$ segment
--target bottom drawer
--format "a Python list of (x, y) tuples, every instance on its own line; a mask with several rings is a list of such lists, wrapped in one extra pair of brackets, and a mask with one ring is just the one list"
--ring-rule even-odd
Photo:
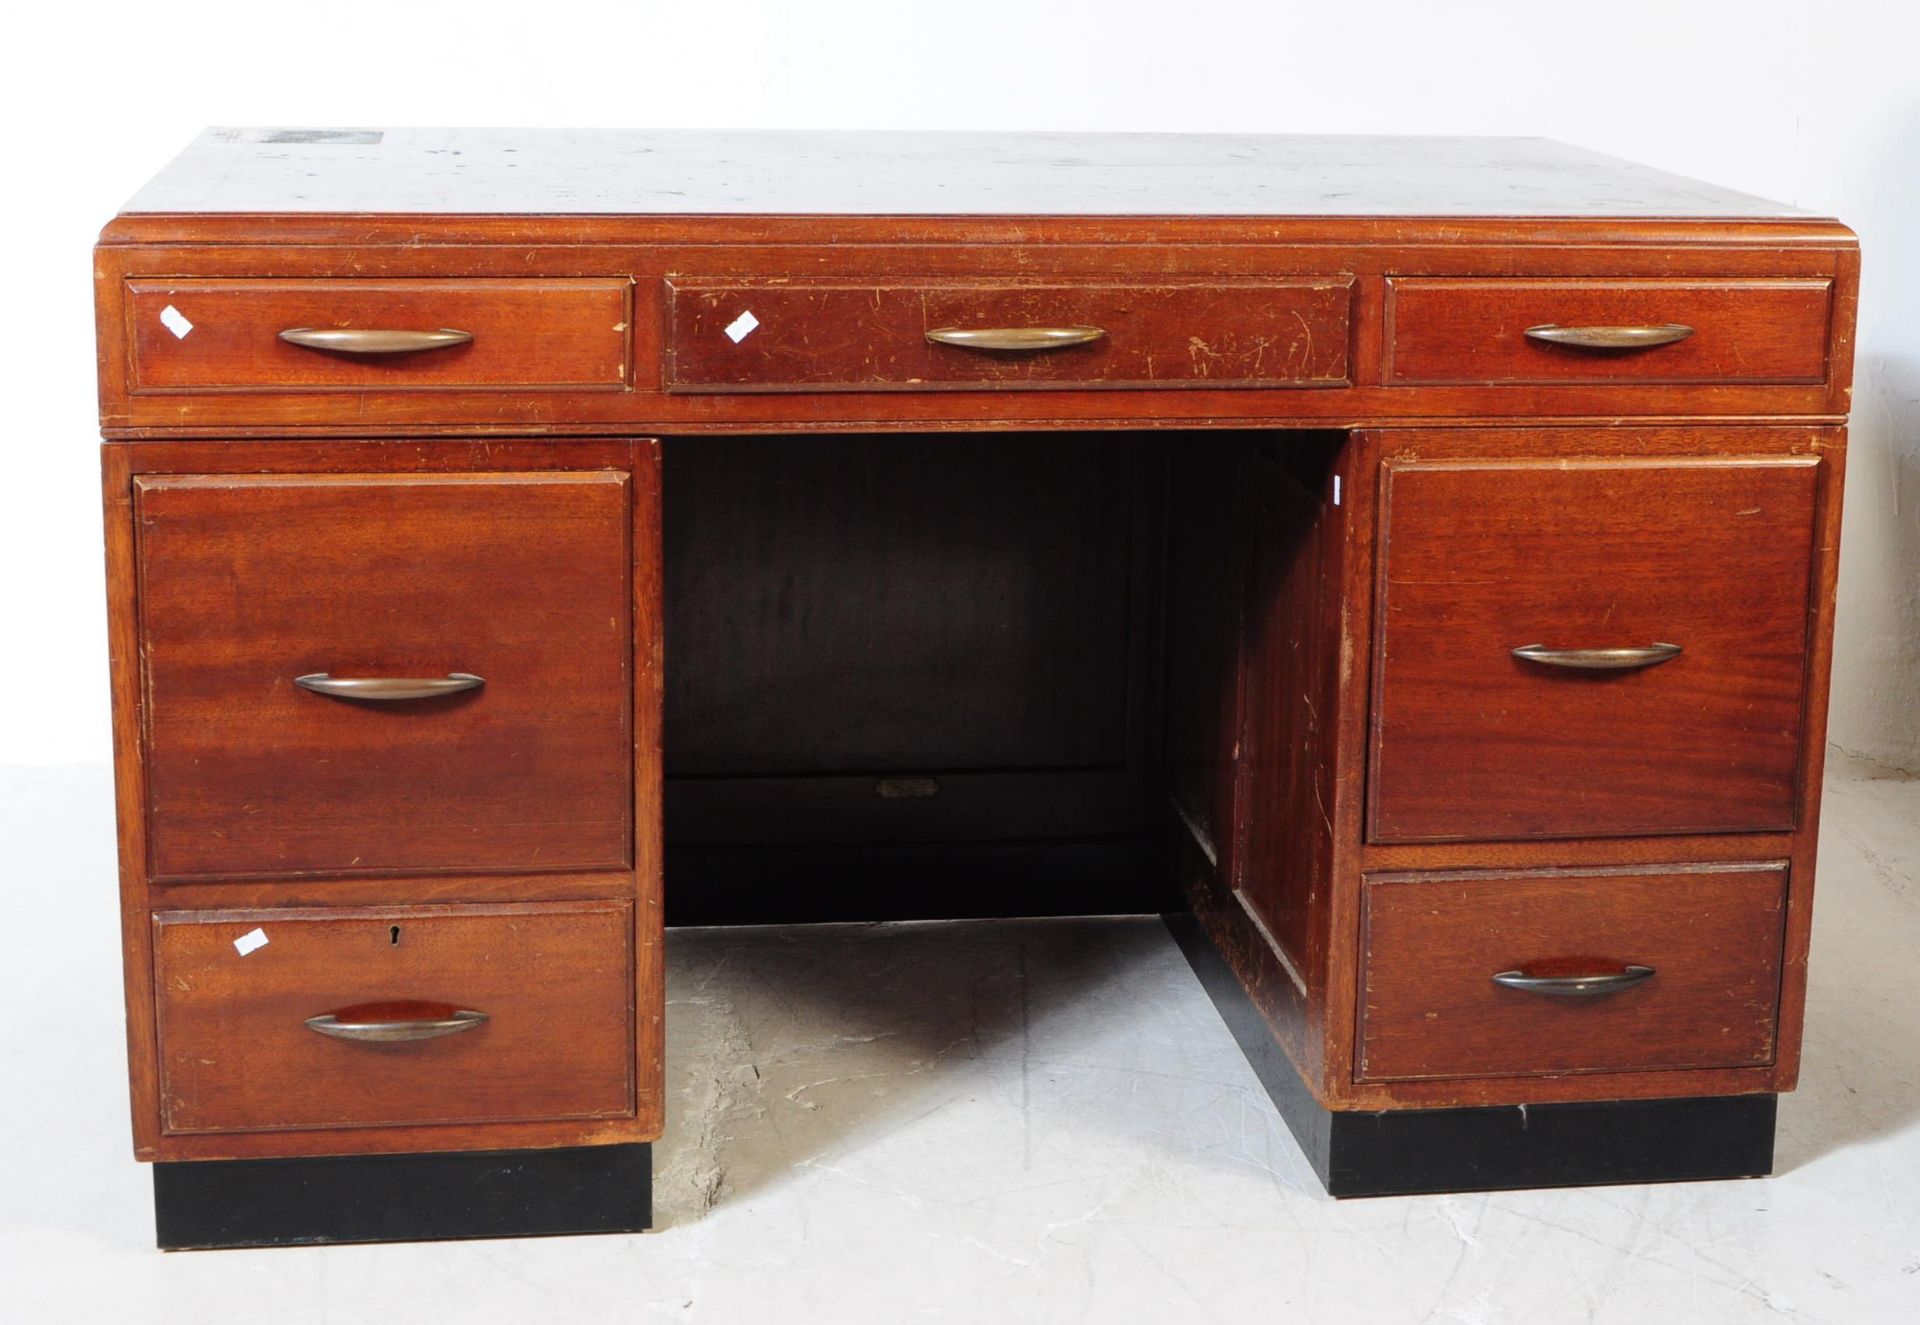
[(1512, 1076), (1610, 1071), (1761, 1066), (1773, 1062), (1786, 896), (1785, 865), (1763, 864), (1639, 870), (1376, 875), (1366, 882), (1359, 1077), (1364, 1080)]
[(158, 913), (153, 922), (162, 1124), (168, 1134), (618, 1117), (633, 1112), (634, 990), (631, 906), (623, 900), (560, 903)]

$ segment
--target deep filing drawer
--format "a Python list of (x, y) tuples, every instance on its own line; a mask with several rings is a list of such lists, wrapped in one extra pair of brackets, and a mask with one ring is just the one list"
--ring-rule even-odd
[(631, 485), (623, 472), (153, 476), (135, 480), (149, 859), (153, 879), (626, 868), (632, 856)]
[(623, 279), (513, 278), (509, 279), (129, 280), (126, 292), (129, 389), (132, 393), (624, 389), (628, 386), (630, 281)]
[(1386, 349), (1383, 379), (1387, 384), (1449, 384), (1662, 383), (1815, 384), (1826, 382), (1832, 283), (1826, 278), (1776, 279), (1553, 278), (1542, 279), (1396, 277), (1388, 279)]
[(669, 280), (665, 387), (672, 391), (731, 392), (1087, 388), (1340, 386), (1348, 382), (1351, 277), (1184, 281), (1157, 284), (774, 281), (708, 281), (678, 277)]
[(1383, 475), (1369, 795), (1370, 838), (1388, 842), (1792, 829), (1807, 670), (1815, 505), (1820, 461), (1811, 455), (1748, 459), (1390, 460)]
[(1774, 1059), (1786, 885), (1785, 865), (1766, 864), (1628, 871), (1545, 871), (1524, 874), (1384, 875), (1366, 881), (1359, 1076), (1367, 1081), (1766, 1065)]
[(537, 904), (158, 914), (153, 919), (162, 1124), (169, 1134), (617, 1117), (633, 1112), (634, 990), (631, 905), (612, 900)]

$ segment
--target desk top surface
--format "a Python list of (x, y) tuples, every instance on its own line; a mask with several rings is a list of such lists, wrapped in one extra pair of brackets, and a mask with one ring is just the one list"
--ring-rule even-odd
[(127, 213), (278, 213), (528, 215), (697, 215), (1581, 217), (1748, 219), (1807, 216), (1795, 208), (1545, 139), (1511, 138), (1034, 133), (789, 132), (463, 129), (320, 130), (208, 129), (126, 206)]

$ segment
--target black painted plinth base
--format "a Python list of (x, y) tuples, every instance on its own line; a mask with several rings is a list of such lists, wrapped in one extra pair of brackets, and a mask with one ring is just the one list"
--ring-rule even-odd
[(1352, 1197), (1759, 1177), (1772, 1170), (1776, 1096), (1763, 1095), (1371, 1112), (1330, 1111), (1319, 1104), (1276, 1042), (1260, 1014), (1192, 914), (1169, 913), (1165, 922), (1331, 1196)]
[(643, 1231), (651, 1225), (651, 1154), (647, 1143), (557, 1149), (157, 1163), (153, 1165), (157, 1244), (167, 1250), (532, 1236)]

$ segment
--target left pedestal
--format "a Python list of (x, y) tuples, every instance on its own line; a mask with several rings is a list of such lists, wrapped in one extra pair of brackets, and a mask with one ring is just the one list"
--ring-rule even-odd
[(155, 1161), (156, 1241), (167, 1249), (636, 1231), (651, 1221), (650, 1149), (661, 1128), (657, 446), (629, 439), (490, 443), (418, 439), (278, 443), (271, 458), (228, 441), (109, 443), (105, 460), (131, 1099), (135, 1157)]

